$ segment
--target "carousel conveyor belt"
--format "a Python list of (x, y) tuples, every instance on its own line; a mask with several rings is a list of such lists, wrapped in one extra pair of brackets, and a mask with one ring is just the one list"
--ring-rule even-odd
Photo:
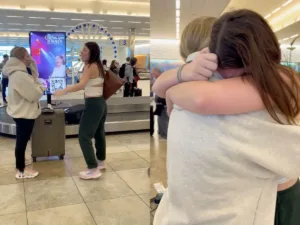
[[(134, 131), (142, 131), (149, 130), (150, 126), (150, 122), (149, 118), (150, 112), (150, 97), (137, 97), (135, 98), (112, 98), (107, 102), (108, 108), (108, 112), (105, 127), (107, 133), (121, 132)], [(16, 135), (16, 129), (15, 124), (13, 120), (6, 112), (6, 107), (2, 107), (0, 110), (0, 133), (10, 135)], [(84, 104), (83, 100), (73, 99), (58, 101), (54, 101), (57, 105), (52, 107), (55, 109), (64, 109), (74, 105), (80, 104)], [(66, 124), (65, 126), (66, 136), (74, 135), (78, 135), (79, 125), (70, 125)], [(41, 100), (41, 106), (44, 107), (46, 106), (46, 102)]]

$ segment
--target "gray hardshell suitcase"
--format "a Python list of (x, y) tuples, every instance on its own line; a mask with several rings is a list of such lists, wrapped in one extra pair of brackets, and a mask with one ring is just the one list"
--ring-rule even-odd
[(32, 134), (31, 147), (32, 145), (32, 158), (35, 163), (37, 157), (43, 157), (58, 156), (62, 160), (64, 159), (65, 151), (65, 117), (64, 110), (55, 110), (46, 108), (42, 110), (41, 115), (36, 119), (34, 127)]

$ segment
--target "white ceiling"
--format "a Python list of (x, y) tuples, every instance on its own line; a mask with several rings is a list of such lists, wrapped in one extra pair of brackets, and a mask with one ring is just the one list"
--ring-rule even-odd
[[(28, 33), (31, 31), (62, 31), (66, 32), (80, 23), (89, 22), (94, 22), (106, 28), (115, 39), (128, 39), (128, 28), (136, 28), (136, 35), (137, 43), (143, 43), (150, 38), (150, 22), (149, 15), (150, 7), (149, 0), (126, 0), (93, 1), (89, 0), (85, 1), (80, 0), (49, 0), (45, 1), (37, 0), (26, 0), (26, 8), (24, 8), (24, 1), (18, 0), (0, 0), (0, 45), (28, 45)], [(19, 8), (17, 9), (2, 9), (4, 8)], [(101, 8), (100, 12), (97, 8)]]

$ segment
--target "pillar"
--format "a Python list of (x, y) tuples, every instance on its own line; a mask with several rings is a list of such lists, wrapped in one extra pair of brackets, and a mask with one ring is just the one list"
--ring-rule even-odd
[(135, 43), (135, 39), (136, 29), (134, 28), (130, 28), (128, 34), (129, 34), (128, 41), (129, 54), (128, 54), (130, 58), (134, 57), (134, 51)]

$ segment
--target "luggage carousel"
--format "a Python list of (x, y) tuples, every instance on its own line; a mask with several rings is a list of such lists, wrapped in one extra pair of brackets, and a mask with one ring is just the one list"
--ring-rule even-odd
[[(123, 132), (136, 131), (148, 131), (150, 128), (150, 122), (149, 118), (150, 110), (150, 97), (136, 97), (134, 98), (112, 98), (107, 101), (108, 108), (108, 112), (105, 127), (107, 133)], [(16, 129), (15, 124), (13, 120), (6, 112), (6, 107), (2, 107), (0, 110), (0, 133), (10, 135), (16, 135)], [(56, 105), (52, 107), (55, 109), (64, 109), (74, 105), (80, 104), (84, 104), (83, 99), (67, 99), (69, 100), (54, 101), (52, 102)], [(65, 132), (67, 136), (78, 135), (79, 125), (69, 125), (65, 124)], [(46, 101), (41, 101), (42, 108), (46, 106)]]

